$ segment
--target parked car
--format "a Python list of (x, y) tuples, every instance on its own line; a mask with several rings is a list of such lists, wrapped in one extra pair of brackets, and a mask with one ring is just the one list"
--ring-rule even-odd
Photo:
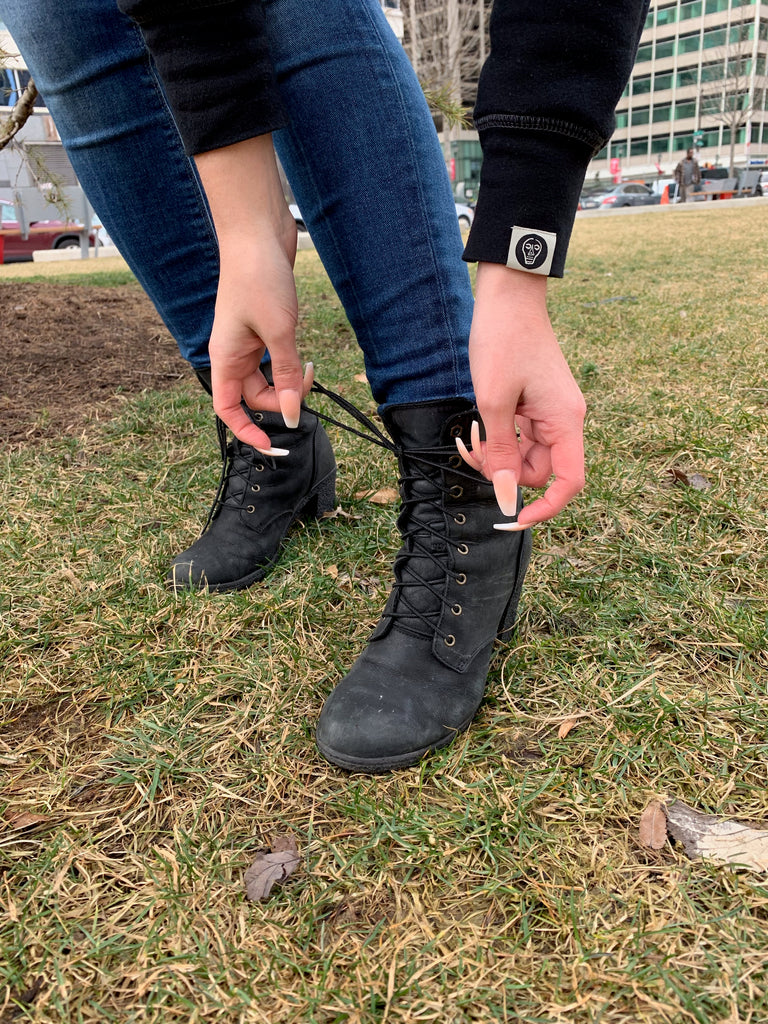
[(306, 232), (307, 228), (304, 221), (300, 210), (297, 204), (294, 203), (289, 205), (289, 209), (294, 219), (298, 231)]
[(612, 209), (633, 206), (659, 205), (661, 196), (643, 183), (630, 181), (621, 183), (605, 193), (594, 197), (598, 202), (598, 209)]
[[(4, 262), (8, 263), (32, 259), (32, 255), (35, 250), (50, 249), (79, 249), (82, 224), (78, 222), (54, 219), (30, 221), (28, 239), (23, 239), (20, 225), (17, 219), (14, 205), (6, 200), (0, 200), (0, 229), (4, 242)], [(89, 237), (89, 244), (93, 247), (96, 243), (95, 235), (91, 233)]]
[(456, 212), (459, 224), (462, 231), (467, 231), (471, 228), (474, 217), (474, 210), (470, 205), (455, 202)]

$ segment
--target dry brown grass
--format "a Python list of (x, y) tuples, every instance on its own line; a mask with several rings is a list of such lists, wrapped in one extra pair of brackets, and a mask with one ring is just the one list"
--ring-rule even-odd
[[(677, 797), (714, 814), (768, 820), (766, 470), (768, 269), (763, 258), (768, 209), (744, 209), (584, 220), (577, 223), (568, 276), (552, 288), (554, 321), (590, 404), (588, 490), (555, 523), (540, 530), (515, 643), (499, 652), (486, 702), (472, 731), (419, 767), (381, 779), (347, 775), (324, 764), (312, 746), (312, 725), (324, 696), (361, 646), (382, 605), (394, 548), (393, 511), (352, 497), (363, 488), (393, 484), (396, 470), (355, 439), (336, 432), (342, 516), (298, 531), (271, 579), (245, 594), (171, 596), (158, 584), (169, 557), (190, 540), (217, 476), (208, 412), (194, 389), (130, 401), (118, 421), (8, 457), (2, 476), (4, 576), (0, 592), (3, 722), (0, 732), (0, 884), (6, 917), (0, 928), (0, 1021), (58, 1022), (415, 1022), (521, 1021), (554, 1024), (761, 1024), (767, 1020), (768, 887), (765, 877), (688, 861), (678, 849), (643, 851), (637, 840), (638, 816), (650, 797)], [(305, 354), (314, 357), (322, 379), (366, 406), (359, 357), (311, 254), (301, 254)], [(288, 830), (298, 839), (302, 867), (261, 906), (245, 902), (241, 877), (254, 853)], [(703, 493), (670, 480), (671, 466), (704, 475), (713, 485)], [(557, 725), (576, 714), (579, 725), (560, 740)]]

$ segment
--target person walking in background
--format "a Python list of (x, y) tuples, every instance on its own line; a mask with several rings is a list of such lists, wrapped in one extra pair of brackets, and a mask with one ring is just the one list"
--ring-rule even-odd
[[(177, 586), (240, 589), (262, 579), (276, 562), (288, 526), (298, 518), (333, 506), (336, 465), (327, 434), (304, 404), (312, 372), (304, 373), (295, 346), (297, 300), (293, 272), (297, 230), (280, 189), (275, 150), (365, 357), (366, 373), (388, 435), (377, 433), (400, 461), (403, 545), (394, 562), (394, 582), (382, 619), (358, 660), (328, 698), (315, 733), (319, 750), (331, 762), (349, 770), (379, 772), (415, 763), (470, 725), (484, 692), (495, 637), (510, 635), (530, 551), (531, 524), (553, 518), (584, 485), (583, 398), (565, 361), (546, 313), (547, 276), (561, 276), (588, 161), (613, 133), (613, 110), (628, 80), (646, 13), (647, 0), (496, 0), (491, 20), (491, 55), (485, 63), (474, 110), (484, 154), (475, 220), (464, 253), (465, 261), (478, 261), (474, 306), (445, 162), (422, 91), (376, 0), (0, 0), (0, 10), (52, 114), (87, 196), (176, 339), (203, 386), (214, 395), (226, 467), (208, 526), (199, 540), (174, 560), (169, 578)], [(545, 492), (523, 509), (519, 485)]]
[(695, 187), (701, 182), (701, 175), (699, 165), (695, 158), (693, 149), (688, 149), (685, 159), (681, 160), (677, 165), (674, 172), (674, 177), (677, 187), (679, 201), (683, 203), (687, 202), (689, 193), (695, 192)]

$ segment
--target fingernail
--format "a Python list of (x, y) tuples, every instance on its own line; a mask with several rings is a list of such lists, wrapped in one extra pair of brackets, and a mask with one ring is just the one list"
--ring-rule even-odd
[(504, 523), (499, 523), (497, 524), (492, 524), (494, 529), (507, 532), (521, 532), (534, 524)]
[(499, 470), (493, 476), (493, 485), (496, 498), (503, 515), (513, 516), (517, 515), (518, 501), (517, 481), (514, 473), (510, 470)]
[(468, 450), (462, 439), (456, 436), (455, 442), (460, 455), (465, 462), (472, 468), (479, 472), (482, 472), (482, 467)]
[(301, 396), (298, 391), (291, 389), (286, 389), (279, 392), (278, 397), (281, 412), (286, 426), (290, 429), (295, 429), (299, 424), (300, 414)]
[(267, 449), (257, 448), (255, 449), (265, 456), (279, 457), (288, 456), (291, 451), (281, 448), (271, 447)]

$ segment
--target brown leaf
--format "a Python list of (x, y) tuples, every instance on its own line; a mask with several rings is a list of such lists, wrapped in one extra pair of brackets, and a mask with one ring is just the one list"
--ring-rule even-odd
[(14, 831), (27, 830), (43, 824), (51, 824), (54, 820), (51, 815), (39, 814), (28, 812), (21, 812), (8, 819), (7, 823), (9, 828)]
[(271, 852), (263, 851), (258, 854), (244, 876), (247, 896), (251, 901), (267, 900), (274, 884), (282, 882), (295, 870), (299, 863), (299, 857), (294, 836), (287, 835), (275, 837)]
[(699, 491), (705, 491), (711, 489), (712, 485), (704, 476), (698, 473), (689, 474), (685, 472), (677, 467), (672, 467), (669, 472), (672, 474), (674, 481)]
[(639, 840), (641, 846), (654, 850), (659, 850), (664, 846), (667, 840), (667, 821), (663, 805), (658, 801), (654, 800), (649, 803), (642, 813), (639, 824)]
[(571, 731), (578, 725), (578, 721), (574, 719), (568, 719), (561, 724), (558, 730), (558, 737), (562, 739), (566, 738)]
[(335, 579), (338, 579), (339, 575), (338, 565), (333, 564), (328, 566), (325, 570), (325, 574), (326, 574)]
[(361, 383), (368, 383), (368, 379), (366, 373), (359, 373), (354, 375), (354, 380)]
[(383, 488), (370, 495), (369, 500), (373, 503), (385, 505), (397, 502), (400, 498), (399, 492), (393, 488)]
[(768, 872), (768, 831), (755, 829), (745, 823), (734, 820), (724, 820), (698, 811), (679, 801), (675, 801), (667, 807), (668, 828), (669, 834), (682, 843), (687, 854), (692, 858), (708, 858), (718, 862), (762, 872)]

